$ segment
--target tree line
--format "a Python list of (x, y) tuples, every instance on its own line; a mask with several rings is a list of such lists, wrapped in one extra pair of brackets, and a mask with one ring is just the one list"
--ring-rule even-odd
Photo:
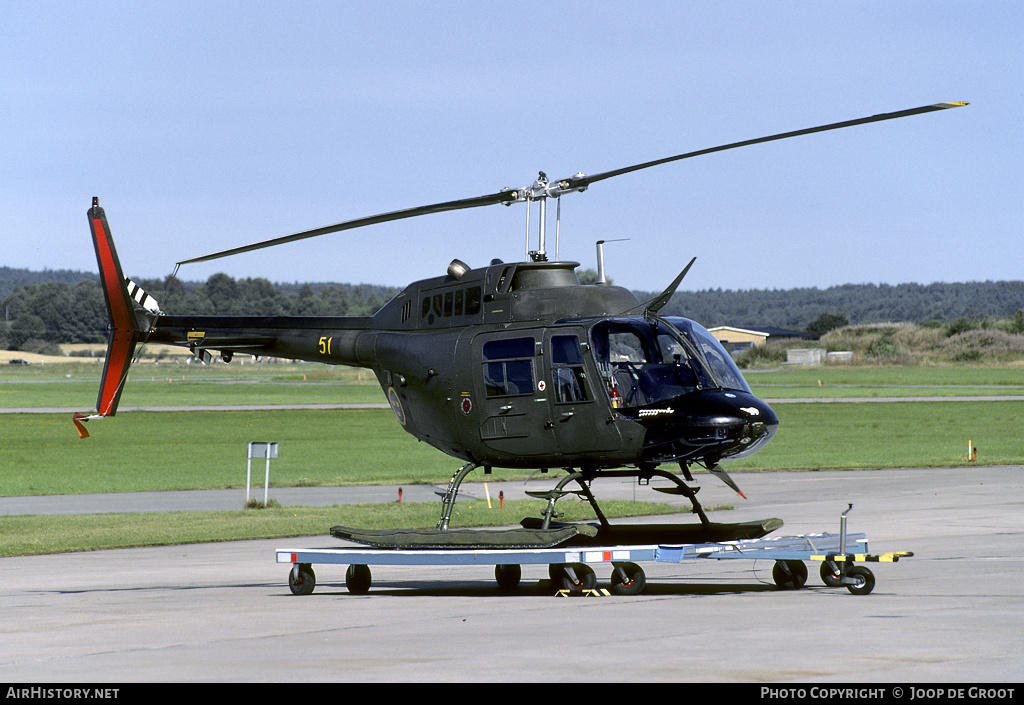
[[(1024, 306), (1024, 281), (884, 285), (850, 284), (823, 289), (811, 288), (760, 290), (709, 290), (676, 293), (661, 314), (688, 317), (706, 326), (768, 326), (802, 331), (826, 321), (859, 324), (899, 321), (921, 323), (1013, 318)], [(215, 274), (204, 282), (188, 282), (175, 278), (135, 280), (169, 312), (202, 315), (277, 315), (316, 316), (371, 315), (400, 291), (393, 287), (328, 283), (274, 283), (262, 278), (235, 279), (225, 274)], [(96, 274), (51, 269), (41, 273), (2, 267), (0, 271), (3, 317), (0, 332), (0, 348), (41, 352), (41, 347), (65, 343), (105, 343), (107, 319), (103, 295)], [(639, 300), (648, 300), (659, 292), (636, 292)], [(582, 271), (581, 280), (588, 281), (586, 271)]]
[[(133, 280), (155, 299), (165, 312), (201, 315), (331, 316), (370, 316), (400, 291), (395, 287), (325, 283), (274, 284), (263, 278), (236, 279), (224, 274), (214, 274), (205, 283), (188, 282), (175, 278)], [(1, 303), (4, 316), (0, 333), (0, 348), (40, 352), (55, 352), (54, 346), (64, 343), (106, 343), (107, 314), (102, 290), (97, 275), (84, 273), (81, 277), (16, 285)]]
[(958, 320), (1008, 319), (1024, 308), (1024, 281), (990, 282), (882, 285), (868, 284), (848, 284), (825, 289), (813, 288), (738, 291), (717, 289), (693, 292), (678, 292), (663, 310), (664, 314), (686, 316), (707, 326), (730, 325), (739, 327), (757, 325), (803, 330), (823, 313), (844, 316), (851, 325), (885, 322), (946, 323)]

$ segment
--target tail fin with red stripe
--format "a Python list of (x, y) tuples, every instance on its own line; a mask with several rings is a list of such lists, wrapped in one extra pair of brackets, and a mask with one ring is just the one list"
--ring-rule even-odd
[[(94, 198), (93, 205), (88, 214), (109, 320), (107, 352), (97, 402), (95, 415), (76, 414), (73, 419), (81, 437), (89, 436), (81, 422), (115, 415), (121, 394), (138, 340), (149, 330), (158, 310), (154, 302), (124, 276), (116, 251), (104, 210), (98, 206), (98, 199)], [(129, 285), (136, 289), (134, 296), (129, 290)]]

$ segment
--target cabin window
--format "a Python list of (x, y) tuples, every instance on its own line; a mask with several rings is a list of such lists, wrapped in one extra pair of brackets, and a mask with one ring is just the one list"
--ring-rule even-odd
[(583, 365), (581, 350), (578, 337), (574, 335), (551, 336), (551, 357), (553, 392), (556, 403), (573, 403), (585, 401), (589, 399), (586, 382), (586, 376)]
[(534, 373), (533, 369), (534, 341), (532, 337), (488, 341), (483, 347), (483, 370), (487, 397), (509, 396), (532, 394), (534, 389)]
[(421, 316), (426, 319), (428, 324), (432, 324), (437, 318), (467, 315), (479, 315), (481, 311), (482, 288), (477, 286), (464, 289), (459, 289), (424, 297), (422, 301)]
[(468, 315), (478, 315), (481, 310), (481, 287), (471, 287), (466, 290), (465, 313)]

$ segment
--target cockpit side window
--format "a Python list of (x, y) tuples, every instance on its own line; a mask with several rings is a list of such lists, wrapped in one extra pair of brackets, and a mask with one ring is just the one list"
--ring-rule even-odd
[(574, 403), (587, 401), (591, 398), (588, 392), (586, 378), (579, 340), (576, 335), (556, 335), (551, 337), (551, 358), (553, 393), (556, 403)]

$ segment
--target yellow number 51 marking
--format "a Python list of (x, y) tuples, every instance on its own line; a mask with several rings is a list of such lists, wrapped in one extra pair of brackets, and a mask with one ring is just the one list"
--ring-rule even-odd
[(333, 337), (322, 336), (319, 340), (319, 354), (331, 355), (331, 344)]

